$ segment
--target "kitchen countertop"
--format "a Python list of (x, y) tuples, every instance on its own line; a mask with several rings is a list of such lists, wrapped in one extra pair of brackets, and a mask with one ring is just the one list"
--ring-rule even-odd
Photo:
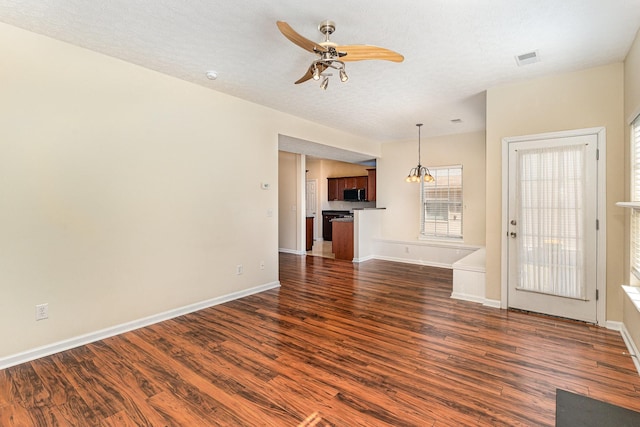
[(324, 215), (348, 215), (352, 213), (351, 211), (347, 210), (323, 210), (322, 213)]

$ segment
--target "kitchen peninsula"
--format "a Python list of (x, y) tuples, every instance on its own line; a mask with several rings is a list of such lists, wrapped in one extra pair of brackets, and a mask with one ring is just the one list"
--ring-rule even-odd
[(336, 218), (332, 220), (333, 252), (335, 255), (335, 259), (347, 260), (351, 261), (354, 257), (354, 217), (343, 217), (341, 218)]

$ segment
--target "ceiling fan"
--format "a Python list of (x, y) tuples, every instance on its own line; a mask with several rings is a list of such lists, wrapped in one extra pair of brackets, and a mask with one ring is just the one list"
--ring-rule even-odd
[(319, 58), (314, 60), (307, 71), (295, 84), (303, 83), (311, 79), (319, 80), (321, 76), (324, 77), (320, 87), (326, 91), (328, 84), (328, 78), (332, 74), (322, 74), (328, 69), (338, 70), (341, 82), (346, 82), (348, 79), (343, 62), (367, 60), (386, 60), (396, 62), (401, 62), (405, 59), (401, 54), (385, 48), (369, 45), (338, 45), (328, 39), (335, 30), (335, 25), (333, 21), (325, 20), (318, 25), (318, 29), (325, 37), (325, 41), (318, 43), (314, 42), (298, 34), (290, 25), (283, 21), (278, 21), (277, 25), (282, 34), (293, 43), (308, 51), (316, 54)]

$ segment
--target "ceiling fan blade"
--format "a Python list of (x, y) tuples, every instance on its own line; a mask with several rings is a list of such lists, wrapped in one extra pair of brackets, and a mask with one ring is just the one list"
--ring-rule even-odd
[[(306, 73), (300, 79), (295, 82), (295, 84), (299, 84), (307, 81), (313, 77), (313, 66), (314, 65), (310, 66)], [(318, 64), (316, 65), (319, 70), (320, 74), (326, 70), (327, 68), (328, 67), (322, 64)]]
[(368, 45), (342, 45), (335, 48), (340, 52), (347, 53), (339, 59), (344, 62), (366, 60), (384, 60), (396, 62), (401, 62), (405, 59), (401, 54), (385, 48)]
[(308, 51), (313, 53), (320, 52), (325, 52), (326, 48), (304, 37), (295, 31), (290, 25), (283, 21), (277, 21), (277, 25), (282, 34), (292, 42), (297, 45)]

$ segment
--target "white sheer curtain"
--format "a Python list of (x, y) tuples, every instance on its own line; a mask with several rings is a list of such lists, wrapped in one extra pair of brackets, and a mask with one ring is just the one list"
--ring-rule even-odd
[(518, 181), (517, 188), (518, 212), (519, 254), (521, 267), (518, 288), (523, 290), (585, 300), (584, 255), (584, 218), (585, 184), (584, 165), (586, 146), (582, 144), (573, 146), (523, 150), (518, 150)]

